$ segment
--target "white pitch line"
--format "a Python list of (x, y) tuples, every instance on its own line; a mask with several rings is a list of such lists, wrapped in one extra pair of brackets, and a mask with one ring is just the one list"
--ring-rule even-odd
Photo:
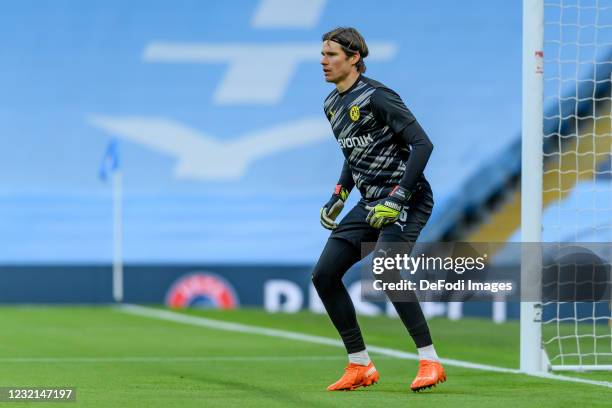
[[(227, 322), (213, 319), (189, 315), (130, 304), (125, 304), (117, 308), (121, 311), (130, 314), (214, 329), (251, 334), (255, 334), (278, 338), (282, 338), (306, 342), (344, 348), (344, 344), (339, 340), (318, 336), (283, 330), (266, 328), (244, 324)], [(473, 363), (459, 360), (442, 358), (440, 360), (444, 365), (492, 372), (516, 374), (522, 374), (542, 378), (600, 386), (612, 388), (612, 382), (592, 380), (548, 373), (524, 373), (519, 370), (483, 364)], [(378, 354), (403, 359), (418, 360), (418, 355), (394, 349), (368, 345), (368, 351)]]

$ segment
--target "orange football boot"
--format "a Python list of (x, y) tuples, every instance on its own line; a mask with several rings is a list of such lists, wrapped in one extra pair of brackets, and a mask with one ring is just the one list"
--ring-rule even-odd
[(418, 372), (414, 380), (411, 385), (411, 389), (415, 392), (435, 386), (437, 384), (445, 382), (447, 378), (444, 369), (440, 363), (436, 361), (426, 360), (420, 360)]
[(331, 391), (348, 390), (346, 391), (354, 390), (360, 387), (365, 387), (376, 383), (379, 379), (379, 374), (378, 372), (371, 362), (367, 366), (351, 363), (348, 364), (342, 377), (336, 382), (327, 387), (327, 391)]

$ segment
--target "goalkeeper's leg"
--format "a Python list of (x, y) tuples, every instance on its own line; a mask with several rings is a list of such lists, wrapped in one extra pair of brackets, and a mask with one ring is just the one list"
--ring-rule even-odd
[[(415, 293), (411, 291), (403, 291), (399, 292), (387, 291), (387, 295), (391, 301), (394, 307), (416, 346), (419, 357), (419, 367), (417, 375), (410, 386), (413, 391), (419, 391), (423, 389), (432, 387), (446, 380), (446, 375), (437, 355), (434, 347), (429, 328)], [(379, 250), (383, 250), (386, 257), (394, 258), (397, 253), (410, 253), (414, 244), (410, 243), (385, 242), (383, 236), (377, 244), (375, 255)], [(398, 270), (387, 270), (377, 277), (386, 283), (399, 283), (402, 278)]]
[[(419, 358), (419, 367), (417, 375), (411, 385), (411, 390), (417, 391), (434, 386), (446, 380), (446, 375), (436, 353), (427, 323), (415, 293), (411, 291), (394, 292), (390, 291), (386, 293), (416, 345)], [(394, 258), (396, 254), (411, 254), (414, 245), (422, 229), (428, 220), (433, 206), (433, 199), (431, 195), (431, 191), (427, 189), (422, 191), (411, 200), (410, 208), (406, 211), (404, 219), (383, 228), (374, 251), (375, 256), (380, 253), (387, 257)], [(389, 270), (378, 277), (387, 282), (398, 282), (402, 279), (399, 270)]]
[(340, 335), (345, 346), (349, 357), (349, 364), (346, 368), (343, 376), (336, 382), (328, 387), (328, 390), (351, 390), (377, 382), (379, 377), (377, 372), (369, 358), (357, 320), (353, 303), (342, 281), (342, 277), (350, 267), (360, 260), (360, 251), (353, 245), (343, 239), (331, 237), (328, 241), (315, 268), (312, 278), (315, 287), (324, 305), (329, 316)]

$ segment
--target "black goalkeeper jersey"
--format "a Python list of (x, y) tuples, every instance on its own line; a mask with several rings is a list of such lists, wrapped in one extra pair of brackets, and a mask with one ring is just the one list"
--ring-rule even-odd
[[(411, 153), (409, 146), (399, 135), (405, 128), (416, 120), (397, 94), (383, 84), (361, 75), (349, 89), (341, 93), (334, 89), (324, 101), (324, 110), (350, 169), (355, 183), (361, 194), (366, 200), (382, 198), (390, 193), (394, 186), (398, 185), (406, 170), (406, 163)], [(422, 172), (417, 179), (418, 183), (428, 185)]]

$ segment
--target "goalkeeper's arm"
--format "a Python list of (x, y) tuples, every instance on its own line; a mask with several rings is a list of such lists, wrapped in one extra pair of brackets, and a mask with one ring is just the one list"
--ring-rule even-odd
[(406, 169), (403, 176), (398, 185), (398, 186), (411, 194), (414, 190), (418, 180), (423, 172), (431, 155), (433, 149), (433, 145), (425, 132), (416, 120), (415, 120), (404, 128), (400, 134), (401, 139), (411, 148), (411, 152), (406, 164)]
[(398, 185), (409, 194), (413, 192), (419, 179), (425, 168), (433, 149), (433, 144), (412, 113), (405, 105), (397, 93), (387, 88), (380, 88), (375, 91), (371, 98), (372, 111), (377, 120), (389, 126), (398, 137), (400, 142), (411, 148), (409, 157), (406, 163), (406, 170), (401, 180)]
[(339, 180), (331, 197), (327, 203), (320, 209), (320, 217), (321, 223), (324, 228), (332, 230), (338, 226), (335, 220), (344, 207), (344, 203), (354, 186), (354, 182), (350, 168), (345, 159)]
[(405, 164), (405, 171), (399, 183), (392, 191), (389, 196), (383, 199), (372, 207), (367, 207), (371, 210), (366, 220), (373, 226), (379, 228), (395, 222), (415, 189), (428, 161), (433, 149), (433, 145), (425, 132), (396, 93), (387, 89), (383, 89), (373, 95), (373, 112), (378, 119), (390, 126), (403, 143), (411, 149), (409, 157)]
[(399, 217), (401, 212), (408, 202), (412, 193), (416, 186), (417, 182), (425, 167), (433, 149), (433, 146), (429, 139), (416, 120), (404, 128), (400, 135), (402, 139), (411, 147), (411, 152), (409, 158), (406, 163), (406, 169), (402, 178), (387, 197), (379, 201), (376, 205), (365, 207), (370, 210), (366, 219), (374, 228), (381, 228), (386, 225), (394, 223)]

